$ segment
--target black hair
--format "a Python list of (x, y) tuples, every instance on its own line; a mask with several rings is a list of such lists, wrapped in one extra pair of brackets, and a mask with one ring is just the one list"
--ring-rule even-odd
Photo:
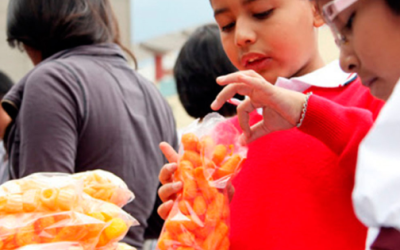
[(388, 5), (392, 10), (395, 13), (399, 15), (400, 15), (400, 1), (398, 0), (386, 0), (386, 2)]
[(113, 42), (119, 45), (133, 57), (132, 53), (121, 45), (118, 25), (109, 0), (10, 0), (7, 15), (7, 41), (11, 47), (19, 47), (23, 44), (41, 52), (44, 59), (60, 51), (83, 45), (87, 45)]
[[(223, 88), (216, 83), (216, 77), (237, 71), (224, 52), (220, 38), (218, 25), (210, 24), (201, 27), (195, 30), (183, 47), (180, 52), (174, 68), (174, 76), (177, 84), (177, 88), (180, 100), (186, 111), (189, 115), (195, 118), (202, 118), (209, 113), (214, 111), (210, 107), (212, 102)], [(236, 106), (229, 104), (225, 104), (218, 112), (222, 115), (228, 117), (236, 114)], [(237, 98), (242, 99), (242, 97), (236, 96)]]
[(4, 73), (0, 71), (0, 99), (2, 99), (9, 90), (10, 90), (13, 85), (13, 81)]

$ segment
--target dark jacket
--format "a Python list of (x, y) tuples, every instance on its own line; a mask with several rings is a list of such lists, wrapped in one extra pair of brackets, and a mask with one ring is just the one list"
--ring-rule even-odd
[(97, 169), (103, 169), (111, 172), (122, 178), (136, 195), (135, 200), (126, 206), (125, 210), (137, 219), (141, 225), (131, 229), (125, 241), (139, 249), (142, 248), (144, 231), (147, 225), (146, 221), (150, 215), (155, 201), (158, 183), (158, 173), (165, 161), (158, 146), (161, 141), (166, 141), (177, 148), (177, 138), (174, 119), (170, 108), (157, 89), (155, 85), (145, 79), (129, 67), (119, 47), (114, 44), (84, 46), (60, 52), (40, 63), (30, 72), (4, 97), (2, 105), (13, 119), (14, 123), (9, 129), (5, 138), (6, 147), (9, 154), (11, 178), (20, 178), (36, 172), (62, 172), (71, 173)]

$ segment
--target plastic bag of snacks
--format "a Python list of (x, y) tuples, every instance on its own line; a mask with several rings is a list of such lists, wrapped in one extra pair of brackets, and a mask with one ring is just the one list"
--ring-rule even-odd
[(83, 201), (83, 210), (85, 214), (105, 223), (104, 229), (99, 236), (99, 239), (96, 245), (96, 247), (112, 246), (114, 244), (123, 239), (123, 238), (127, 233), (130, 227), (133, 226), (138, 225), (138, 222), (130, 215), (116, 205), (110, 203), (95, 199), (85, 194)]
[(74, 174), (73, 177), (78, 180), (82, 180), (84, 184), (84, 192), (94, 198), (102, 200), (108, 202), (112, 203), (120, 207), (122, 207), (134, 199), (134, 195), (128, 188), (124, 181), (118, 177), (111, 173), (101, 170), (96, 170)]
[[(94, 249), (98, 247), (110, 247), (108, 249), (115, 249), (116, 243), (124, 237), (131, 226), (139, 224), (136, 220), (115, 204), (94, 198), (83, 192), (86, 183), (80, 178), (73, 178), (73, 175), (54, 173), (41, 173), (29, 176), (19, 180), (10, 181), (0, 186), (0, 235), (0, 250), (13, 249), (29, 245), (64, 242), (76, 242), (84, 249)], [(119, 188), (115, 193), (123, 193), (124, 198), (127, 192)], [(114, 176), (103, 171), (101, 176)], [(114, 185), (120, 187), (121, 182), (117, 181)], [(84, 174), (90, 175), (90, 172)], [(109, 184), (106, 188), (110, 188)]]
[(36, 244), (58, 242), (68, 241), (79, 242), (84, 249), (89, 249), (95, 247), (106, 223), (104, 222), (83, 214), (75, 212), (62, 212), (50, 214), (38, 213), (17, 214), (7, 215), (0, 218), (0, 249), (4, 250), (13, 249), (32, 244)]
[(58, 173), (39, 173), (28, 176), (22, 179), (9, 181), (0, 186), (0, 216), (7, 214), (18, 213), (43, 212), (52, 212), (77, 210), (82, 198), (83, 189), (83, 185), (82, 181), (76, 180), (71, 178), (70, 175)]
[(181, 147), (179, 153), (178, 168), (174, 176), (174, 180), (182, 181), (183, 189), (177, 198), (170, 214), (166, 221), (157, 246), (159, 250), (189, 250), (193, 249), (200, 250), (229, 250), (229, 204), (227, 192), (228, 183), (240, 169), (247, 155), (247, 147), (242, 146), (239, 142), (239, 133), (230, 121), (217, 114), (213, 113), (205, 117), (202, 123), (195, 122), (184, 131), (181, 141)]

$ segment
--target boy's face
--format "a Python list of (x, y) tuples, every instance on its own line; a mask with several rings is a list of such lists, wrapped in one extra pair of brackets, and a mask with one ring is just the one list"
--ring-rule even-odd
[(318, 50), (315, 27), (321, 25), (322, 22), (315, 13), (312, 2), (306, 0), (211, 0), (211, 4), (214, 11), (215, 18), (221, 30), (221, 38), (224, 49), (231, 62), (240, 70), (247, 70), (251, 69), (262, 75), (267, 81), (274, 83), (279, 76), (288, 78), (294, 76), (299, 76), (313, 71), (321, 67), (323, 63), (320, 57)]
[[(358, 73), (364, 85), (368, 87), (373, 95), (380, 99), (387, 100), (392, 92), (394, 87), (400, 76), (400, 27), (400, 16), (393, 13), (384, 0), (358, 0), (358, 1), (340, 13), (334, 22), (338, 31), (347, 38), (345, 43), (340, 46), (341, 52), (340, 59), (343, 70)], [(321, 6), (331, 1), (321, 1), (319, 5)]]

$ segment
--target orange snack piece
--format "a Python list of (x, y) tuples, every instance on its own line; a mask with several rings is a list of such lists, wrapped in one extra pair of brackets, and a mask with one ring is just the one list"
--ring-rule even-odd
[(124, 220), (123, 220), (120, 218), (113, 218), (110, 222), (110, 224), (105, 228), (104, 232), (108, 239), (113, 240), (117, 239), (122, 236), (128, 231), (128, 227)]
[(34, 226), (33, 225), (29, 225), (19, 229), (17, 234), (15, 236), (15, 242), (17, 246), (23, 246), (36, 243), (39, 243), (39, 238), (37, 234), (35, 234)]
[(186, 199), (192, 199), (196, 197), (197, 193), (197, 185), (194, 178), (193, 167), (192, 163), (188, 161), (181, 161), (179, 165), (179, 177), (183, 182), (183, 198)]
[(214, 179), (219, 179), (225, 176), (233, 174), (240, 166), (244, 161), (240, 155), (236, 154), (235, 154), (230, 158), (224, 163), (223, 163), (221, 167), (215, 171), (214, 176), (213, 174)]
[(182, 226), (181, 221), (171, 220), (167, 220), (165, 224), (165, 226), (167, 230), (170, 234), (178, 235), (183, 232), (183, 224)]
[(195, 248), (191, 247), (178, 247), (177, 250), (195, 250)]
[(186, 150), (181, 158), (182, 162), (183, 160), (190, 161), (192, 163), (195, 168), (200, 166), (202, 165), (202, 161), (199, 154), (198, 153), (194, 151)]
[(193, 246), (195, 243), (195, 236), (190, 232), (187, 231), (180, 234), (179, 234), (178, 238), (177, 238), (179, 242), (185, 246)]
[(219, 247), (219, 250), (229, 250), (230, 244), (229, 238), (227, 237), (225, 237)]
[(161, 250), (167, 250), (175, 244), (173, 239), (171, 235), (168, 231), (162, 233), (158, 242), (157, 247)]
[(190, 203), (188, 200), (181, 200), (178, 205), (180, 212), (185, 215), (189, 215), (190, 213), (189, 209), (187, 208), (192, 205)]
[(181, 141), (185, 151), (186, 150), (196, 151), (198, 147), (199, 140), (197, 136), (193, 133), (187, 133), (183, 135), (182, 136)]
[(198, 144), (197, 150), (202, 156), (206, 156), (208, 158), (212, 158), (210, 157), (214, 150), (215, 144), (215, 143), (212, 137), (210, 136), (205, 136), (201, 138)]
[(220, 144), (216, 146), (213, 153), (212, 160), (214, 163), (218, 165), (222, 163), (225, 158), (227, 154), (227, 150), (226, 146)]
[(193, 209), (194, 211), (197, 215), (201, 216), (205, 214), (207, 209), (207, 205), (205, 200), (204, 197), (200, 196), (197, 196), (194, 201)]
[(203, 249), (220, 249), (219, 247), (223, 241), (228, 235), (229, 229), (227, 225), (223, 222), (221, 222), (215, 229), (214, 231), (210, 232), (209, 236), (206, 239), (203, 244)]
[(215, 197), (218, 192), (216, 189), (216, 188), (210, 186), (204, 174), (204, 169), (203, 167), (199, 167), (194, 170), (194, 175), (197, 182), (198, 186), (206, 200), (209, 201), (210, 201)]
[(199, 227), (198, 221), (197, 223), (196, 220), (194, 217), (195, 216), (187, 216), (188, 220), (184, 220), (179, 222), (183, 225), (184, 229), (188, 230), (192, 232), (196, 231)]

